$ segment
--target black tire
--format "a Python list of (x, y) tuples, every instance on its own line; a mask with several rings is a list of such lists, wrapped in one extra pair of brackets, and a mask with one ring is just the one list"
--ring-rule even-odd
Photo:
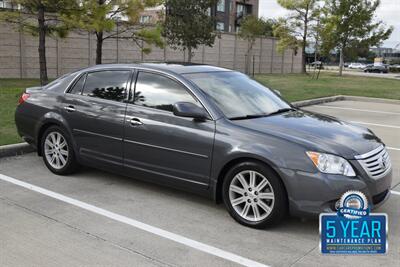
[[(51, 126), (45, 130), (41, 138), (41, 146), (42, 156), (45, 164), (50, 171), (58, 175), (65, 175), (73, 173), (77, 171), (80, 165), (77, 163), (71, 139), (67, 132), (62, 128), (58, 126)], [(61, 135), (64, 139), (66, 143), (66, 149), (68, 153), (65, 165), (61, 168), (57, 168), (53, 167), (46, 156), (46, 152), (45, 145), (46, 139), (51, 133), (56, 133)]]
[[(259, 162), (247, 161), (236, 165), (228, 171), (224, 178), (222, 192), (224, 203), (230, 215), (238, 222), (243, 225), (254, 228), (261, 229), (278, 224), (280, 222), (288, 215), (288, 206), (287, 193), (281, 180), (275, 172), (269, 167)], [(248, 220), (244, 218), (236, 211), (231, 203), (229, 189), (232, 182), (236, 175), (247, 170), (257, 172), (266, 178), (273, 190), (274, 196), (275, 198), (272, 210), (267, 217), (261, 220), (257, 221)]]

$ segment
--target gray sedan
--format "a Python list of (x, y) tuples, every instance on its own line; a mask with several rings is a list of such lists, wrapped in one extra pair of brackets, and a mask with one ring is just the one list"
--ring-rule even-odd
[(197, 193), (224, 202), (231, 216), (241, 224), (252, 227), (261, 228), (278, 223), (288, 214), (301, 216), (309, 214), (314, 215), (335, 210), (339, 197), (348, 190), (359, 190), (365, 193), (372, 207), (380, 206), (389, 196), (391, 180), (391, 163), (383, 142), (368, 129), (327, 116), (296, 109), (282, 99), (278, 94), (239, 72), (205, 65), (165, 64), (99, 65), (68, 74), (43, 87), (27, 88), (20, 99), (15, 116), (19, 134), (28, 142), (35, 146), (50, 171), (60, 175), (72, 174), (81, 164)]

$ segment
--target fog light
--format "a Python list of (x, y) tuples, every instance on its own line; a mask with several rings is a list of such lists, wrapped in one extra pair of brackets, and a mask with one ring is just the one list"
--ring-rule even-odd
[(339, 209), (340, 203), (340, 199), (336, 201), (334, 207), (335, 210), (337, 211)]

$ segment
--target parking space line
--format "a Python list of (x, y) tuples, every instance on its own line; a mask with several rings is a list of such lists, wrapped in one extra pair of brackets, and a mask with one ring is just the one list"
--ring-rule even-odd
[(365, 122), (353, 121), (349, 121), (353, 123), (360, 124), (369, 125), (382, 127), (393, 128), (400, 129), (400, 126), (391, 125), (381, 124), (369, 123)]
[(311, 107), (315, 107), (327, 108), (334, 109), (339, 109), (346, 110), (359, 111), (373, 113), (389, 114), (396, 115), (400, 115), (400, 112), (395, 112), (381, 111), (377, 111), (362, 109), (353, 108), (341, 107), (334, 106), (322, 105), (315, 105)]
[(399, 192), (392, 190), (391, 191), (392, 194), (399, 195), (400, 197), (400, 192)]
[(385, 147), (389, 150), (391, 150), (400, 151), (400, 148), (389, 147)]
[(173, 241), (201, 251), (227, 260), (239, 264), (246, 266), (268, 267), (269, 266), (243, 257), (223, 250), (185, 237), (141, 222), (122, 215), (118, 214), (112, 212), (87, 203), (80, 201), (58, 193), (27, 183), (5, 175), (0, 174), (0, 180), (2, 180), (47, 196), (86, 210), (103, 216), (111, 219), (134, 227), (153, 234)]

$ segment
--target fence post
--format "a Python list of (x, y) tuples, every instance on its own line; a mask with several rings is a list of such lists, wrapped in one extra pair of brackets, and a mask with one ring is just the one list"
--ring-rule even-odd
[(252, 63), (253, 67), (252, 77), (254, 77), (255, 73), (255, 56), (254, 54), (252, 59), (253, 61), (253, 65)]
[(62, 58), (61, 47), (61, 43), (58, 37), (56, 40), (56, 61), (57, 77), (59, 77), (61, 75), (62, 71)]
[(202, 64), (204, 64), (205, 60), (205, 46), (203, 43), (202, 48)]
[(144, 58), (143, 46), (144, 44), (143, 39), (141, 42), (141, 48), (140, 46), (141, 54), (141, 62), (143, 62)]
[(294, 69), (294, 51), (292, 48), (291, 52), (292, 50), (292, 61), (291, 64), (292, 62), (291, 67), (291, 73), (293, 73)]
[(271, 55), (270, 70), (271, 75), (273, 72), (274, 54), (275, 50), (275, 39), (272, 39), (272, 48)]
[(258, 74), (261, 74), (262, 58), (263, 50), (263, 39), (264, 38), (260, 37), (260, 47), (259, 62), (259, 67)]
[(23, 61), (24, 54), (23, 43), (23, 34), (21, 29), (19, 29), (19, 49), (20, 55), (19, 60), (20, 74), (20, 78), (24, 78)]
[[(221, 43), (222, 37), (220, 37), (218, 39), (218, 65), (220, 68), (221, 64)], [(222, 36), (222, 34), (220, 35)]]
[(116, 43), (116, 63), (119, 63), (119, 38), (118, 34), (120, 33), (117, 34)]
[(88, 32), (88, 66), (91, 66), (92, 52), (92, 45), (91, 34), (92, 33)]
[(234, 46), (233, 61), (233, 69), (236, 70), (236, 64), (237, 48), (237, 35), (235, 32)]

